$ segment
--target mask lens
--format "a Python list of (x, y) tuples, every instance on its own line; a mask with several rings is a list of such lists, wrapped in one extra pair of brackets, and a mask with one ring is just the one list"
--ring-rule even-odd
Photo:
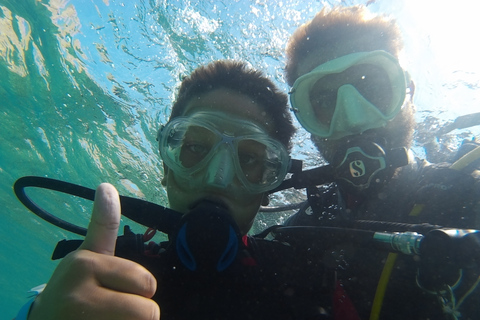
[(237, 149), (238, 157), (238, 161), (242, 171), (247, 181), (254, 184), (258, 184), (261, 182), (263, 173), (263, 163), (265, 159), (266, 146), (260, 142), (250, 139), (249, 139), (239, 141)]
[(379, 111), (387, 117), (395, 106), (392, 102), (392, 85), (385, 70), (372, 64), (359, 64), (351, 67), (342, 72), (324, 76), (315, 83), (310, 92), (310, 101), (319, 122), (325, 125), (330, 125), (337, 103), (337, 97), (338, 89), (342, 86), (348, 84), (352, 85), (365, 99), (378, 108)]
[(249, 139), (239, 140), (237, 150), (239, 163), (243, 174), (241, 177), (245, 185), (249, 185), (252, 190), (266, 190), (274, 188), (282, 181), (286, 174), (289, 160), (288, 154), (281, 144), (271, 139), (263, 139), (255, 140)]
[(387, 117), (395, 106), (392, 100), (393, 97), (392, 92), (392, 87), (393, 85), (390, 80), (386, 71), (382, 68), (372, 64), (361, 64), (351, 67), (345, 71), (347, 78), (347, 83), (353, 85), (365, 99), (375, 106)]
[(215, 134), (211, 131), (205, 128), (198, 126), (189, 126), (187, 129), (186, 127), (184, 131), (183, 141), (181, 145), (179, 156), (179, 160), (182, 166), (186, 168), (191, 168), (195, 166), (205, 159), (206, 157), (211, 151), (216, 142), (218, 142), (218, 139)]
[(170, 168), (180, 170), (193, 169), (206, 158), (213, 146), (215, 137), (209, 130), (200, 126), (190, 125), (184, 121), (180, 121), (174, 120), (162, 129), (159, 147), (162, 158)]

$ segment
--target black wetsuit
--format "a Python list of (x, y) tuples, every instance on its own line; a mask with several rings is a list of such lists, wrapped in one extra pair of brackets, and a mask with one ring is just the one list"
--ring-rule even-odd
[[(170, 254), (166, 252), (129, 257), (143, 265), (154, 274), (158, 283), (157, 291), (153, 299), (160, 305), (162, 320), (177, 319), (302, 319), (333, 319), (332, 304), (336, 281), (333, 270), (326, 270), (322, 262), (316, 256), (314, 261), (304, 255), (300, 258), (292, 246), (273, 241), (244, 236), (236, 261), (223, 272), (191, 271), (185, 268), (174, 253)], [(153, 251), (161, 251), (167, 247), (163, 244)]]
[[(479, 216), (480, 187), (479, 180), (471, 175), (471, 170), (467, 173), (450, 169), (448, 164), (431, 165), (425, 161), (419, 161), (402, 168), (383, 189), (367, 197), (355, 196), (339, 190), (336, 184), (308, 189), (309, 204), (288, 220), (287, 225), (331, 226), (340, 225), (345, 221), (370, 220), (410, 223), (427, 223), (456, 228), (479, 228)], [(372, 305), (377, 287), (388, 253), (374, 248), (364, 247), (360, 248), (353, 243), (344, 243), (326, 249), (322, 260), (337, 264), (338, 275), (355, 306), (361, 319), (369, 319)], [(422, 289), (416, 285), (416, 279), (419, 257), (399, 254), (389, 280), (379, 319), (453, 319), (443, 312), (437, 296)], [(478, 300), (480, 296), (480, 285), (468, 298), (466, 298), (459, 310), (463, 319), (479, 319)], [(458, 300), (470, 288), (478, 277), (478, 266), (472, 266), (456, 290)]]
[[(335, 308), (344, 311), (351, 309), (343, 294), (343, 288), (339, 286), (334, 269), (326, 268), (319, 255), (311, 253), (302, 246), (295, 247), (288, 243), (251, 236), (241, 236), (235, 223), (224, 207), (208, 201), (200, 203), (189, 213), (178, 219), (176, 214), (164, 221), (171, 226), (168, 234), (170, 241), (158, 243), (148, 242), (149, 231), (144, 235), (133, 233), (127, 225), (124, 230), (124, 235), (118, 237), (115, 255), (141, 264), (154, 275), (157, 281), (157, 290), (153, 298), (160, 306), (162, 320), (206, 319), (211, 320), (236, 319), (240, 320), (249, 319), (283, 319), (287, 320), (306, 319), (318, 320), (329, 319), (346, 319), (335, 317)], [(80, 246), (82, 240), (65, 240), (59, 242), (51, 259), (59, 259)]]

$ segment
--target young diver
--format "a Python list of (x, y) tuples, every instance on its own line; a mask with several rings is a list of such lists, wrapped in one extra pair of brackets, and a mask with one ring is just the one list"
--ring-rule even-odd
[(36, 297), (28, 315), (28, 305), (17, 319), (60, 319), (160, 319), (223, 319), (328, 319), (331, 315), (331, 297), (332, 285), (327, 284), (323, 265), (312, 260), (296, 257), (291, 247), (272, 241), (260, 241), (246, 235), (261, 204), (268, 203), (267, 192), (279, 185), (287, 173), (289, 142), (294, 132), (287, 106), (287, 97), (259, 72), (248, 68), (243, 62), (217, 61), (196, 70), (182, 82), (169, 122), (159, 131), (158, 140), (165, 171), (162, 183), (167, 189), (170, 207), (183, 215), (168, 243), (150, 246), (142, 256), (131, 254), (126, 259), (113, 256), (120, 218), (120, 204), (115, 187), (104, 183), (97, 189), (93, 212), (87, 235), (81, 247), (64, 258), (55, 270), (44, 291)]
[[(307, 189), (309, 204), (288, 220), (287, 225), (352, 226), (357, 220), (369, 220), (411, 223), (427, 223), (456, 228), (478, 228), (480, 221), (480, 193), (478, 180), (472, 174), (472, 169), (459, 164), (431, 164), (424, 160), (409, 160), (406, 151), (412, 143), (414, 126), (413, 85), (397, 60), (402, 47), (401, 34), (394, 20), (379, 16), (373, 16), (364, 6), (323, 8), (312, 20), (298, 28), (291, 37), (287, 46), (286, 78), (292, 88), (290, 99), (295, 114), (302, 126), (312, 134), (312, 139), (323, 157), (335, 170), (335, 183)], [(461, 315), (463, 319), (474, 319), (478, 313), (475, 302), (480, 294), (477, 269), (464, 270), (463, 278), (456, 273), (447, 283), (425, 287), (427, 279), (417, 278), (418, 257), (389, 255), (375, 250), (354, 250), (347, 244), (331, 250), (344, 253), (335, 260), (345, 261), (338, 269), (343, 284), (353, 301), (361, 319), (418, 319), (450, 319)], [(455, 296), (459, 299), (463, 298), (461, 303), (455, 304)]]

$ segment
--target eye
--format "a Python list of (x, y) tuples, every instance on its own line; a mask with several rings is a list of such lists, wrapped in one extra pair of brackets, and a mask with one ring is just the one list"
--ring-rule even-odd
[(325, 77), (316, 82), (314, 86), (310, 92), (310, 102), (316, 117), (319, 121), (321, 123), (325, 125), (330, 125), (335, 110), (337, 98), (338, 84), (336, 77), (338, 75), (332, 75)]
[(352, 67), (348, 70), (352, 72), (352, 79), (351, 83), (359, 92), (363, 97), (377, 107), (381, 111), (385, 113), (389, 112), (389, 107), (393, 97), (391, 82), (385, 70), (376, 66), (369, 64), (363, 64)]
[(319, 108), (327, 109), (325, 108), (334, 109), (335, 107), (336, 101), (337, 91), (328, 89), (326, 90), (322, 90), (312, 91), (310, 94), (310, 99), (311, 103), (314, 108)]
[(239, 144), (238, 149), (238, 155), (239, 161), (242, 166), (252, 166), (256, 165), (262, 161), (265, 155), (265, 145), (254, 140), (247, 139), (249, 140), (244, 140)]
[(203, 143), (195, 141), (184, 141), (181, 150), (179, 157), (179, 160), (184, 167), (189, 168), (194, 166), (204, 159), (207, 155), (211, 148)]
[(250, 153), (241, 153), (243, 154), (239, 154), (239, 160), (241, 165), (244, 166), (250, 166), (255, 165), (258, 161), (258, 157), (256, 154)]
[(189, 143), (185, 143), (184, 148), (190, 152), (191, 153), (202, 156), (208, 152), (208, 147), (203, 144), (195, 142), (187, 142)]

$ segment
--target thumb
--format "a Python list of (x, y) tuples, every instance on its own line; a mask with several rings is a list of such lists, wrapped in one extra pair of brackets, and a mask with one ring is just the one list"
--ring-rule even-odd
[(96, 190), (93, 210), (86, 237), (80, 248), (103, 254), (114, 255), (117, 236), (120, 223), (121, 211), (119, 196), (117, 190), (110, 184), (106, 183), (102, 183)]

